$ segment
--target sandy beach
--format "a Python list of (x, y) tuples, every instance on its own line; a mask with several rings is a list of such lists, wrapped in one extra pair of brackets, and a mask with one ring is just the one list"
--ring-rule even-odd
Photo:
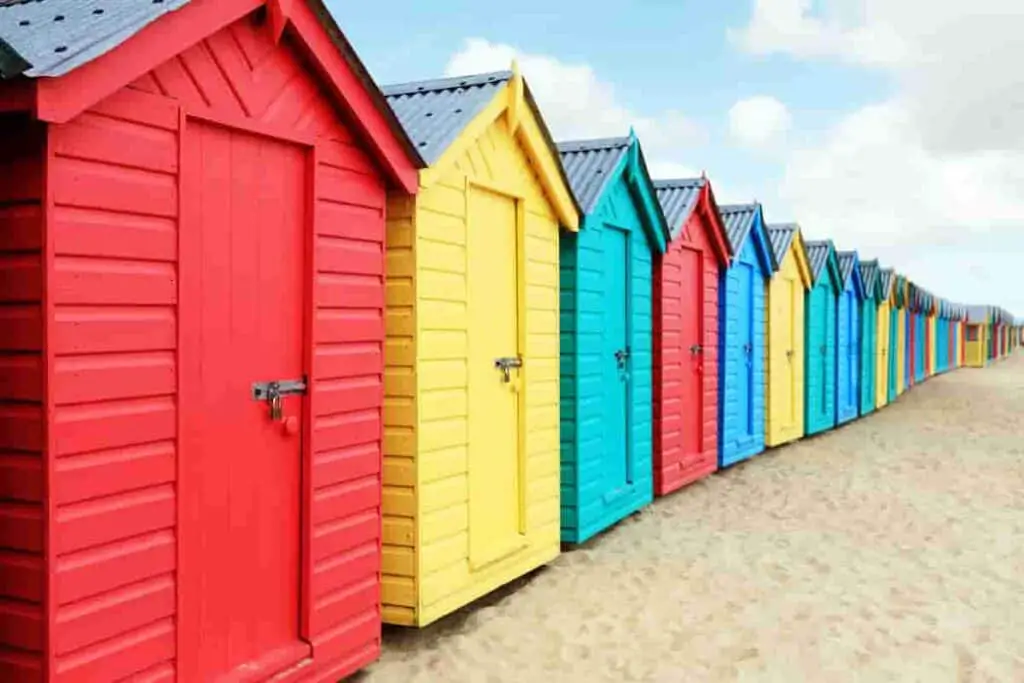
[(567, 552), (551, 565), (422, 631), (386, 628), (383, 658), (354, 679), (362, 683), (481, 682), (528, 681), (532, 682), (835, 681), (1024, 681), (1024, 353), (983, 370), (962, 369), (934, 379), (902, 396), (893, 406), (825, 435), (775, 449), (656, 503), (583, 547)]

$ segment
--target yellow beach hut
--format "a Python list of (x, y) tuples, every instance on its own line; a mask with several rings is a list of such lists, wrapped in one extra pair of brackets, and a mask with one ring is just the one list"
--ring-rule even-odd
[(909, 306), (909, 283), (905, 276), (897, 275), (894, 293), (894, 304), (897, 310), (896, 322), (897, 326), (896, 344), (895, 353), (897, 359), (896, 366), (896, 396), (900, 395), (906, 391), (907, 385), (909, 349), (908, 328), (908, 319), (907, 310)]
[(970, 367), (984, 367), (988, 365), (990, 356), (991, 310), (988, 306), (967, 306), (965, 326), (965, 342), (964, 365)]
[(420, 174), (419, 195), (389, 197), (387, 221), (387, 301), (385, 371), (382, 611), (384, 622), (422, 627), (556, 557), (560, 550), (559, 445), (559, 229), (578, 230), (579, 209), (566, 180), (556, 149), (526, 84), (514, 65), (511, 71), (383, 87), (387, 100), (428, 165)]
[(799, 226), (795, 224), (768, 225), (769, 240), (779, 269), (773, 274), (768, 286), (766, 325), (767, 329), (766, 355), (767, 359), (766, 446), (776, 446), (800, 438), (804, 433), (804, 344), (805, 340), (804, 325), (805, 292), (811, 287), (812, 279), (806, 252)]
[(895, 391), (895, 386), (890, 384), (890, 378), (894, 370), (892, 352), (892, 345), (894, 337), (892, 326), (893, 294), (895, 283), (895, 271), (890, 268), (880, 268), (879, 273), (879, 283), (880, 295), (877, 302), (877, 316), (876, 367), (875, 400), (876, 408), (880, 408), (888, 404), (891, 385)]

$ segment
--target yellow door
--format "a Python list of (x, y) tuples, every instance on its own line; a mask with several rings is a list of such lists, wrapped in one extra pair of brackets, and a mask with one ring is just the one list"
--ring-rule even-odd
[(472, 186), (469, 190), (468, 278), (469, 318), (469, 426), (468, 470), (469, 474), (469, 544), (471, 569), (477, 569), (522, 548), (520, 457), (518, 389), (523, 371), (514, 366), (522, 358), (519, 347), (518, 244), (516, 199)]
[(878, 305), (878, 313), (876, 373), (876, 407), (881, 407), (887, 403), (888, 395), (888, 388), (890, 347), (890, 307), (888, 302), (883, 302)]
[(798, 436), (797, 407), (795, 400), (798, 390), (796, 386), (795, 343), (795, 322), (794, 292), (800, 285), (786, 272), (780, 272), (769, 284), (769, 365), (769, 401), (768, 443), (775, 446)]
[(907, 317), (905, 309), (899, 309), (897, 317), (897, 349), (894, 350), (897, 358), (897, 377), (896, 382), (898, 394), (902, 394), (906, 389), (906, 358), (907, 324), (906, 326)]
[(804, 302), (805, 292), (798, 272), (793, 278), (787, 280), (790, 305), (788, 351), (788, 363), (790, 387), (789, 401), (790, 415), (789, 424), (791, 432), (789, 436), (794, 439), (802, 436), (804, 431), (803, 418), (804, 406), (803, 402), (804, 382), (804, 349), (803, 345), (804, 333)]

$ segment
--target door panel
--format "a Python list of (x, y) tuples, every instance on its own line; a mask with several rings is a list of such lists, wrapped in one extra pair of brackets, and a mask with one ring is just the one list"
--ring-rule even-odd
[(628, 329), (629, 303), (628, 264), (629, 254), (628, 245), (629, 233), (611, 226), (605, 226), (602, 236), (605, 272), (603, 349), (601, 359), (604, 392), (603, 405), (604, 449), (604, 492), (611, 493), (623, 488), (632, 482), (628, 436), (629, 352)]
[(469, 200), (468, 262), (470, 299), (469, 312), (469, 400), (472, 407), (469, 419), (469, 508), (470, 562), (475, 568), (496, 560), (519, 548), (524, 541), (521, 525), (521, 456), (519, 436), (519, 387), (524, 369), (510, 369), (507, 383), (502, 371), (494, 366), (498, 358), (519, 358), (519, 319), (518, 226), (516, 199), (471, 186)]
[[(306, 156), (302, 149), (272, 140), (190, 121), (184, 141), (184, 202), (181, 229), (181, 385), (179, 587), (181, 680), (212, 681), (237, 670), (260, 671), (260, 657), (297, 647), (296, 660), (308, 649), (299, 639), (300, 494), (301, 438), (271, 417), (268, 404), (251, 398), (252, 383), (303, 377), (304, 229), (306, 222)], [(283, 398), (283, 418), (294, 418), (300, 425), (305, 402), (299, 395)]]
[(737, 387), (740, 425), (738, 437), (743, 440), (753, 435), (754, 418), (753, 413), (753, 339), (754, 271), (752, 266), (743, 262), (736, 264), (737, 288), (739, 295), (737, 317), (737, 338), (740, 345), (738, 375), (739, 381)]
[(799, 382), (797, 353), (799, 328), (801, 324), (798, 315), (799, 303), (803, 296), (802, 286), (798, 280), (787, 277), (786, 284), (788, 301), (790, 309), (787, 319), (785, 345), (786, 363), (785, 400), (788, 408), (787, 412), (786, 427), (787, 432), (795, 432), (798, 424), (798, 416), (796, 395), (800, 388)]
[(682, 317), (680, 342), (682, 370), (681, 422), (683, 426), (682, 443), (683, 456), (688, 458), (703, 451), (703, 367), (704, 355), (703, 320), (705, 304), (703, 286), (703, 253), (683, 247), (680, 258)]

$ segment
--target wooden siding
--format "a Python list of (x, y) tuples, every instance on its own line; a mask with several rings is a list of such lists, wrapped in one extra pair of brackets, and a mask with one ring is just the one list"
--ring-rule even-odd
[[(654, 471), (655, 493), (665, 495), (716, 472), (718, 465), (719, 330), (719, 288), (721, 269), (708, 234), (712, 228), (698, 211), (693, 211), (680, 235), (670, 243), (656, 268), (653, 292), (657, 339), (654, 349)], [(682, 378), (690, 359), (690, 350), (685, 348), (679, 332), (686, 307), (700, 306), (702, 311), (703, 359), (701, 418), (703, 432), (701, 451), (688, 454), (683, 447), (683, 425), (687, 422), (681, 414), (683, 385)], [(680, 260), (684, 249), (696, 249), (701, 257), (703, 281), (702, 301), (683, 301)]]
[[(802, 437), (804, 433), (804, 403), (805, 357), (804, 343), (805, 305), (804, 288), (795, 251), (799, 247), (798, 236), (794, 236), (794, 243), (786, 252), (779, 269), (773, 276), (768, 286), (766, 319), (767, 341), (765, 348), (766, 388), (767, 394), (765, 404), (766, 408), (765, 429), (767, 446), (776, 446)], [(783, 423), (782, 416), (791, 411), (796, 417), (792, 424)], [(792, 381), (793, 386), (787, 401), (781, 386)], [(790, 294), (790, 287), (798, 288), (800, 294), (795, 302)], [(793, 337), (794, 349), (788, 349), (787, 333), (792, 331)], [(787, 358), (786, 350), (792, 350), (792, 355)]]
[[(764, 357), (766, 342), (766, 322), (765, 299), (767, 281), (764, 277), (755, 245), (755, 236), (751, 234), (731, 267), (722, 274), (721, 305), (720, 309), (721, 333), (719, 344), (721, 362), (719, 370), (721, 382), (719, 437), (719, 465), (724, 466), (734, 464), (762, 452), (765, 448), (766, 380)], [(738, 327), (741, 314), (751, 314), (753, 346), (751, 357), (753, 379), (752, 390), (752, 435), (749, 439), (741, 433), (741, 407), (737, 387), (742, 381), (743, 350)], [(742, 303), (737, 272), (739, 262), (749, 264), (752, 268), (754, 296), (746, 303)]]
[(859, 411), (862, 416), (874, 411), (876, 398), (878, 332), (879, 327), (877, 301), (870, 296), (861, 302), (860, 311), (860, 388)]
[[(388, 298), (405, 295), (406, 308), (388, 314), (386, 388), (389, 415), (385, 445), (386, 474), (383, 614), (387, 622), (424, 626), (555, 557), (559, 551), (559, 300), (558, 222), (523, 149), (508, 129), (504, 116), (498, 118), (439, 179), (417, 196), (412, 224), (396, 220), (389, 225)], [(524, 197), (525, 327), (525, 505), (526, 547), (476, 572), (469, 563), (468, 404), (468, 344), (470, 333), (467, 298), (467, 179), (514, 190)], [(397, 217), (403, 209), (397, 197), (388, 204)], [(415, 353), (415, 368), (411, 371), (408, 358)]]
[(858, 346), (862, 333), (859, 318), (859, 302), (854, 283), (854, 276), (851, 275), (845, 287), (838, 295), (837, 320), (837, 335), (836, 352), (837, 356), (836, 407), (836, 423), (841, 424), (856, 418), (858, 414), (860, 401), (860, 384), (859, 353), (854, 347)]
[(875, 395), (874, 400), (876, 409), (887, 405), (889, 398), (889, 387), (891, 347), (891, 326), (892, 318), (890, 301), (882, 301), (877, 303), (876, 315), (877, 325), (875, 364)]
[(145, 671), (173, 675), (175, 662), (177, 417), (176, 404), (178, 173), (180, 108), (229, 121), (253, 121), (267, 129), (316, 140), (315, 197), (313, 349), (310, 399), (310, 456), (306, 477), (308, 573), (303, 577), (302, 629), (313, 645), (316, 667), (355, 669), (372, 660), (379, 650), (379, 494), (382, 387), (384, 188), (378, 172), (291, 48), (271, 42), (268, 29), (245, 18), (172, 59), (70, 123), (53, 129), (54, 316), (51, 340), (54, 350), (54, 520), (55, 570), (54, 681), (128, 676)]
[[(805, 392), (805, 430), (808, 435), (830, 429), (835, 425), (836, 413), (836, 351), (838, 296), (835, 284), (829, 273), (822, 273), (817, 284), (806, 294), (806, 328), (805, 347), (806, 369)], [(818, 342), (812, 343), (812, 339), (825, 339), (824, 362), (820, 361), (823, 352)], [(828, 263), (822, 268), (829, 268)]]
[[(561, 381), (571, 386), (573, 394), (567, 397), (564, 385), (561, 392), (561, 412), (572, 419), (561, 423), (561, 469), (571, 477), (561, 479), (561, 535), (564, 542), (580, 543), (653, 500), (652, 429), (652, 365), (653, 361), (652, 244), (624, 175), (619, 174), (613, 184), (606, 188), (597, 210), (586, 218), (580, 233), (563, 233), (562, 243), (576, 245), (568, 266), (560, 264), (562, 302), (568, 302), (575, 317), (570, 323), (575, 341), (568, 341), (575, 367)], [(605, 416), (603, 412), (605, 387), (602, 375), (603, 329), (603, 301), (607, 281), (603, 276), (603, 235), (606, 224), (629, 229), (628, 308), (630, 319), (626, 326), (630, 351), (629, 368), (629, 406), (627, 444), (611, 444), (604, 435)], [(625, 448), (629, 449), (632, 490), (609, 500), (602, 466), (609, 458), (609, 450), (626, 458)], [(561, 337), (565, 348), (568, 334), (563, 328)], [(564, 277), (570, 266), (572, 271), (569, 279)]]
[(6, 134), (0, 150), (0, 283), (0, 429), (0, 679), (15, 682), (44, 680), (47, 623), (46, 520), (45, 407), (44, 306), (44, 274), (45, 128), (22, 118), (0, 115), (0, 126)]
[(908, 366), (907, 345), (907, 337), (908, 333), (906, 308), (896, 308), (897, 345), (893, 352), (896, 358), (896, 396), (902, 395), (907, 387), (907, 370)]

